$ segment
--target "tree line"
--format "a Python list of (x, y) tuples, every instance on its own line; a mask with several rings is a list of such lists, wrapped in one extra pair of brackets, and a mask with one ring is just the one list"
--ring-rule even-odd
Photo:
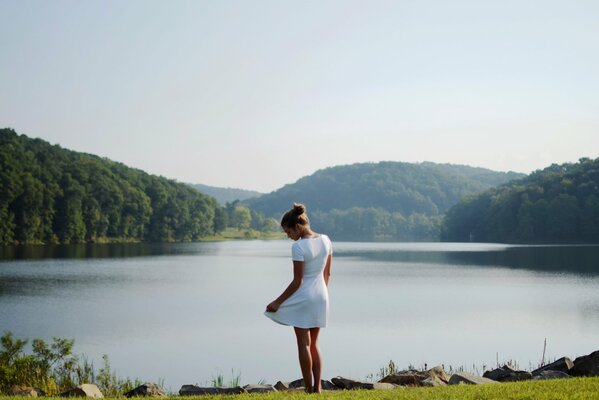
[(328, 212), (318, 211), (311, 214), (312, 225), (316, 231), (326, 232), (333, 240), (358, 241), (438, 241), (439, 237), (442, 219), (442, 215), (428, 215), (420, 213), (414, 213), (406, 217), (399, 212), (391, 212), (381, 208), (371, 208), (354, 207), (343, 210), (334, 209)]
[(524, 176), (512, 172), (506, 173), (460, 165), (438, 164), (428, 162), (415, 164), (398, 162), (382, 162), (378, 163), (363, 163), (326, 168), (271, 193), (246, 201), (250, 208), (276, 218), (280, 217), (295, 201), (306, 204), (314, 227), (329, 234), (334, 240), (369, 241), (438, 241), (443, 213), (466, 195), (481, 192), (495, 185)]
[[(214, 198), (205, 195), (182, 183), (149, 174), (113, 161), (88, 154), (67, 150), (39, 139), (31, 139), (24, 135), (18, 135), (13, 129), (0, 129), (0, 244), (23, 243), (75, 243), (113, 241), (171, 242), (178, 241), (193, 241), (224, 230), (230, 221), (235, 222), (235, 217), (231, 217), (238, 207), (226, 209), (218, 204)], [(259, 220), (261, 216), (256, 213), (250, 221)]]
[(527, 177), (491, 189), (481, 194), (468, 197), (447, 212), (441, 231), (441, 239), (445, 241), (463, 241), (521, 243), (599, 243), (599, 159), (581, 158), (578, 163), (554, 164), (542, 170), (536, 171)]

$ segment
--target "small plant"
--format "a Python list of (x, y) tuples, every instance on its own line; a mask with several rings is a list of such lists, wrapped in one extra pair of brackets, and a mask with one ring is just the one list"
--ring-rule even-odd
[[(378, 372), (377, 375), (378, 380), (380, 380), (387, 376), (395, 373), (398, 371), (395, 364), (393, 360), (389, 360), (387, 366), (381, 367)], [(370, 377), (370, 379), (374, 379), (371, 373), (367, 378)]]
[(236, 387), (240, 385), (241, 379), (241, 372), (238, 372), (237, 375), (235, 373), (233, 369), (231, 369), (231, 378), (228, 383), (229, 384), (225, 385), (223, 373), (218, 372), (217, 375), (212, 377), (211, 383), (213, 387)]
[(108, 356), (103, 356), (103, 366), (96, 375), (93, 364), (84, 357), (80, 358), (72, 353), (74, 340), (63, 339), (54, 337), (52, 342), (49, 346), (43, 339), (33, 339), (32, 344), (32, 354), (24, 354), (24, 349), (29, 340), (25, 339), (15, 339), (11, 332), (6, 332), (0, 339), (0, 393), (6, 393), (15, 385), (38, 387), (49, 395), (55, 395), (73, 387), (85, 383), (96, 383), (105, 396), (119, 396), (141, 384), (140, 380), (120, 379), (111, 370)]

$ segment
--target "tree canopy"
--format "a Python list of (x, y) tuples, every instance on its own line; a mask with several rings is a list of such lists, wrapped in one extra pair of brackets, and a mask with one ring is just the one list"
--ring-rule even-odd
[(221, 219), (227, 214), (221, 210), (215, 199), (200, 193), (187, 185), (162, 177), (154, 176), (107, 159), (88, 154), (67, 150), (39, 139), (31, 139), (24, 135), (18, 135), (13, 129), (0, 129), (0, 244), (19, 243), (75, 243), (118, 240), (131, 241), (184, 241), (197, 240), (227, 226)]
[(463, 241), (521, 243), (599, 243), (599, 159), (581, 158), (578, 163), (554, 164), (547, 168), (539, 170), (524, 178), (504, 184), (480, 194), (468, 197), (447, 212), (442, 228), (441, 239), (445, 241)]
[(424, 163), (381, 162), (377, 163), (362, 163), (323, 169), (271, 193), (245, 201), (251, 208), (278, 219), (295, 202), (302, 202), (307, 206), (314, 228), (330, 234), (334, 239), (349, 240), (438, 240), (442, 214), (465, 196), (483, 191), (498, 184), (524, 176), (513, 172), (506, 173), (459, 165)]

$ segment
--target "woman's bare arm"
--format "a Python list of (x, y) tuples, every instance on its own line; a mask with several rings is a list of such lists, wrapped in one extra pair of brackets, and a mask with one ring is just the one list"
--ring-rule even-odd
[(274, 301), (267, 305), (266, 311), (272, 312), (276, 312), (280, 305), (292, 295), (300, 286), (303, 280), (304, 262), (302, 261), (295, 261), (294, 259), (293, 264), (294, 276), (292, 281), (280, 296)]

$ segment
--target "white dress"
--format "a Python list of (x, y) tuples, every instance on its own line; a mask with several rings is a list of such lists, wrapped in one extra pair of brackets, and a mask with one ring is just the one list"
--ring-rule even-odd
[(303, 280), (299, 288), (286, 300), (280, 306), (276, 312), (265, 312), (264, 314), (277, 323), (302, 328), (325, 327), (328, 319), (329, 304), (327, 287), (324, 280), (323, 273), (328, 256), (332, 254), (332, 245), (328, 236), (322, 234), (317, 237), (296, 240), (292, 246), (292, 261), (304, 261), (304, 271)]

